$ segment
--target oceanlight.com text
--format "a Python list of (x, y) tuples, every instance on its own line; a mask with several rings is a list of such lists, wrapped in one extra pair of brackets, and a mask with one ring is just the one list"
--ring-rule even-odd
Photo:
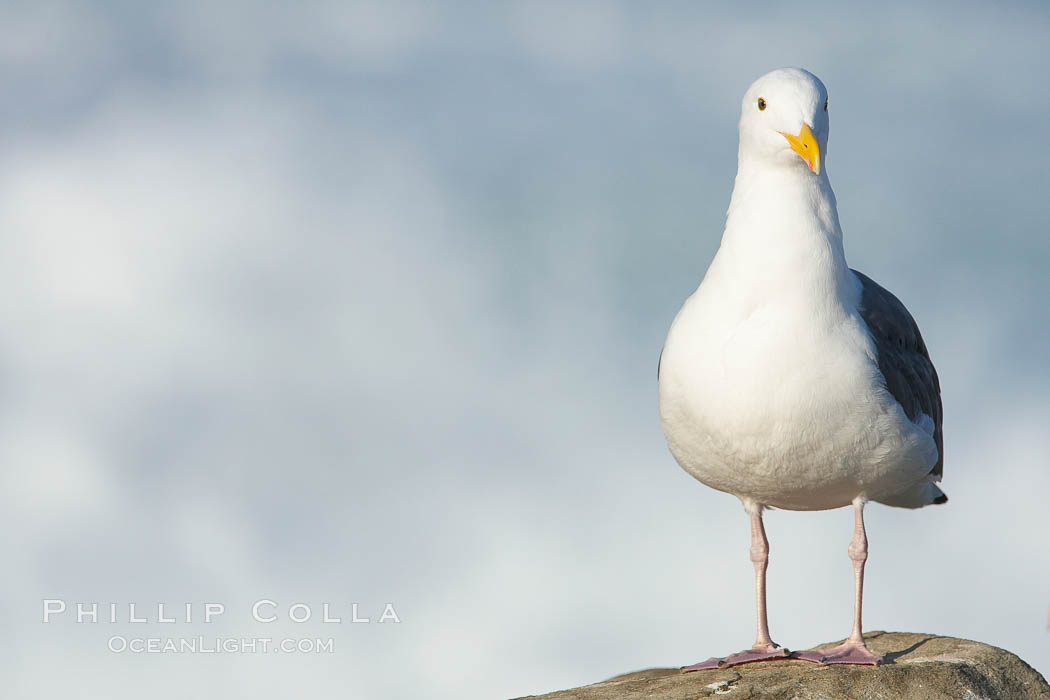
[(264, 637), (128, 637), (115, 634), (108, 639), (107, 646), (110, 652), (122, 654), (334, 654), (334, 638), (288, 638), (276, 639)]

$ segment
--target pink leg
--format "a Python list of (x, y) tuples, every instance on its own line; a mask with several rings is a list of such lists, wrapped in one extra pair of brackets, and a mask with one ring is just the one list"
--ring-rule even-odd
[(848, 549), (849, 556), (853, 563), (855, 592), (853, 624), (851, 635), (840, 645), (822, 648), (812, 651), (800, 651), (792, 654), (792, 658), (827, 664), (857, 664), (878, 665), (883, 658), (868, 651), (862, 635), (862, 605), (864, 568), (868, 553), (866, 536), (863, 517), (864, 500), (859, 498), (854, 501), (855, 515), (855, 529), (853, 538)]
[(769, 634), (766, 609), (766, 572), (768, 564), (768, 546), (760, 509), (756, 508), (751, 517), (752, 542), (749, 556), (755, 567), (756, 585), (756, 607), (758, 622), (757, 638), (753, 647), (724, 658), (715, 657), (691, 666), (684, 667), (682, 671), (691, 671), (715, 668), (721, 668), (756, 661), (787, 658), (790, 652), (772, 642)]

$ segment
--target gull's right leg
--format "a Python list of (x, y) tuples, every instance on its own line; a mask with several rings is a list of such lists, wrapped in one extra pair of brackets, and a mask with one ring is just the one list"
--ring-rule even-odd
[(766, 606), (766, 574), (769, 548), (762, 519), (761, 506), (746, 504), (751, 515), (751, 531), (752, 537), (750, 556), (755, 568), (756, 584), (757, 635), (755, 644), (750, 648), (723, 658), (715, 657), (693, 665), (682, 668), (683, 672), (725, 667), (757, 661), (783, 659), (789, 657), (789, 651), (771, 641), (768, 629)]

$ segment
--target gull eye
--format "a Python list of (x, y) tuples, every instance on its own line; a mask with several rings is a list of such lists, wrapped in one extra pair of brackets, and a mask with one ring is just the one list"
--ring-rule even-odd
[(826, 99), (824, 106), (824, 111), (827, 112), (828, 110), (828, 100)]
[(758, 108), (760, 111), (765, 110), (766, 106), (766, 102), (763, 97), (759, 97), (757, 103)]

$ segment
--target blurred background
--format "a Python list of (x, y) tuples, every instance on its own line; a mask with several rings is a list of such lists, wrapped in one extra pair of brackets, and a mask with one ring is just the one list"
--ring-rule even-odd
[[(317, 693), (350, 698), (495, 698), (551, 691), (650, 666), (685, 665), (753, 642), (753, 583), (747, 518), (736, 499), (701, 486), (679, 468), (666, 450), (656, 411), (656, 362), (669, 323), (717, 250), (735, 171), (739, 101), (750, 81), (774, 67), (800, 65), (819, 75), (830, 89), (831, 137), (827, 167), (838, 197), (849, 261), (898, 294), (918, 319), (942, 378), (949, 505), (915, 512), (871, 506), (865, 627), (971, 637), (1012, 650), (1044, 673), (1050, 671), (1050, 517), (1047, 263), (1050, 256), (1049, 11), (1044, 3), (926, 3), (698, 3), (674, 2), (3, 3), (0, 7), (0, 618), (0, 675), (10, 698), (283, 697)], [(797, 649), (846, 636), (852, 613), (849, 509), (818, 513), (770, 512), (770, 625), (776, 641)], [(334, 654), (133, 654), (108, 651), (111, 636), (284, 636), (334, 638)], [(41, 622), (45, 598), (120, 604), (118, 623)], [(192, 623), (157, 623), (155, 603), (197, 605)], [(281, 622), (254, 623), (249, 609), (261, 597), (281, 603)], [(312, 605), (312, 621), (291, 625), (283, 611), (295, 601)], [(221, 621), (205, 626), (197, 617), (205, 601), (227, 606)], [(149, 624), (127, 623), (127, 602), (147, 609)], [(323, 601), (344, 624), (320, 624)], [(377, 624), (387, 602), (402, 621)], [(350, 624), (352, 602), (372, 623)]]

